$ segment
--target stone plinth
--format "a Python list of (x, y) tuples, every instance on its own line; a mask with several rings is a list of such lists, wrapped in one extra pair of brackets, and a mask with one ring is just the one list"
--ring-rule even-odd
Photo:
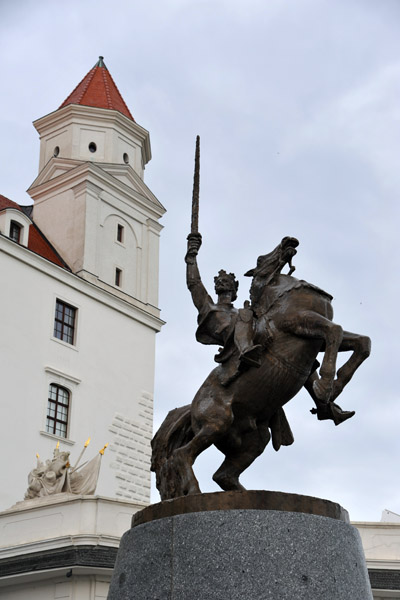
[(347, 512), (338, 505), (325, 500), (295, 495), (261, 491), (257, 492), (226, 492), (199, 495), (163, 502), (143, 510), (133, 517), (133, 527), (123, 536), (112, 579), (108, 600), (292, 600), (373, 600), (359, 534), (349, 523)]

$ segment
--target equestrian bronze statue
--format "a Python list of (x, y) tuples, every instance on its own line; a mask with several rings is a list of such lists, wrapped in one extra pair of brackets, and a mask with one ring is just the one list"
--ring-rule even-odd
[[(196, 394), (191, 404), (170, 411), (152, 442), (152, 469), (156, 474), (156, 481), (162, 500), (201, 492), (192, 467), (198, 455), (213, 444), (225, 455), (225, 459), (212, 478), (224, 490), (243, 490), (238, 477), (263, 451), (271, 439), (275, 450), (294, 441), (283, 407), (305, 386), (316, 406), (311, 412), (321, 420), (332, 420), (337, 426), (354, 415), (354, 411), (344, 411), (334, 402), (359, 366), (370, 355), (370, 338), (345, 331), (333, 321), (332, 296), (316, 286), (293, 277), (292, 261), (299, 243), (295, 238), (285, 237), (272, 252), (258, 258), (256, 266), (244, 275), (251, 277), (250, 298), (240, 309), (234, 307), (238, 285), (235, 275), (220, 271), (215, 280), (216, 303), (202, 284), (196, 258), (202, 243), (198, 228), (199, 175), (199, 140), (197, 138), (191, 227), (185, 259), (187, 268), (187, 285), (199, 314), (196, 339), (203, 344), (217, 344), (220, 348), (215, 357), (218, 366), (212, 370)], [(352, 352), (346, 363), (336, 371), (337, 354), (344, 351)], [(324, 353), (321, 365), (317, 361), (318, 353)], [(287, 264), (289, 268), (288, 274), (281, 273)]]

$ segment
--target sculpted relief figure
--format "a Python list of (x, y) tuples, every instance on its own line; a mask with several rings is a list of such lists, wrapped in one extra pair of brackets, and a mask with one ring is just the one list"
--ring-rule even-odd
[[(188, 238), (188, 247), (185, 259), (187, 267), (187, 285), (199, 314), (196, 338), (200, 343), (221, 345), (215, 359), (218, 364), (207, 377), (191, 403), (170, 412), (152, 441), (152, 469), (156, 474), (156, 481), (162, 500), (201, 492), (192, 467), (198, 455), (213, 444), (226, 456), (213, 478), (223, 490), (241, 490), (240, 475), (263, 451), (271, 439), (275, 450), (293, 443), (294, 439), (283, 408), (304, 386), (317, 406), (311, 411), (321, 420), (333, 420), (337, 426), (354, 415), (354, 411), (344, 411), (334, 402), (357, 369), (370, 353), (369, 337), (342, 330), (341, 326), (333, 322), (332, 296), (314, 285), (293, 277), (292, 259), (299, 243), (295, 238), (285, 237), (272, 252), (258, 258), (256, 267), (244, 275), (252, 278), (249, 301), (239, 310), (234, 307), (238, 283), (233, 275), (221, 270), (215, 279), (215, 289), (218, 299), (215, 303), (202, 284), (196, 258), (202, 241), (197, 229), (198, 217), (199, 146), (197, 142), (195, 177), (192, 210), (192, 231)], [(352, 353), (345, 364), (336, 371), (337, 354), (344, 351)], [(290, 270), (286, 275), (281, 272), (287, 264)], [(321, 365), (316, 361), (319, 353), (323, 356)]]
[(37, 466), (28, 474), (28, 488), (23, 499), (26, 500), (63, 493), (83, 495), (91, 495), (95, 493), (100, 470), (101, 458), (107, 445), (90, 461), (78, 466), (80, 460), (89, 443), (90, 437), (85, 444), (83, 449), (74, 467), (71, 467), (69, 460), (71, 453), (59, 450), (59, 442), (54, 450), (52, 460), (41, 461), (37, 454)]
[(46, 463), (41, 462), (39, 458), (37, 460), (37, 467), (30, 472), (28, 476), (28, 488), (24, 499), (31, 499), (37, 497), (50, 495), (62, 492), (66, 482), (66, 476), (69, 466), (69, 452), (61, 452), (58, 447), (54, 451), (52, 460), (46, 460)]

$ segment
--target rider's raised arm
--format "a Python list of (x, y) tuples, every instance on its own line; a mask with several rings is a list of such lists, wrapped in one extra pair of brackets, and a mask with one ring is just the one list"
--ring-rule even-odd
[(202, 282), (201, 279), (197, 263), (197, 255), (202, 242), (201, 234), (197, 233), (191, 233), (188, 237), (188, 247), (185, 260), (187, 266), (186, 273), (186, 280), (188, 289), (191, 293), (193, 302), (197, 309), (200, 311), (206, 302), (213, 302)]

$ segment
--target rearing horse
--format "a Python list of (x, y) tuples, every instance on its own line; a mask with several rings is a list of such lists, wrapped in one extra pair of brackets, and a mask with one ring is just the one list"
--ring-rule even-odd
[[(271, 438), (275, 449), (293, 443), (293, 436), (282, 408), (288, 402), (305, 386), (316, 403), (318, 418), (327, 418), (323, 413), (332, 409), (333, 403), (360, 365), (370, 355), (370, 341), (368, 337), (344, 331), (341, 326), (333, 323), (332, 296), (313, 285), (292, 276), (293, 266), (286, 275), (280, 273), (284, 266), (291, 263), (298, 241), (287, 237), (269, 254), (259, 257), (256, 268), (245, 274), (253, 277), (250, 293), (255, 329), (254, 343), (261, 349), (260, 364), (238, 371), (236, 377), (229, 379), (226, 374), (232, 373), (232, 364), (238, 364), (238, 348), (231, 342), (229, 357), (211, 372), (196, 394), (191, 404), (174, 410), (169, 413), (152, 441), (152, 470), (156, 472), (157, 484), (162, 500), (201, 492), (192, 467), (198, 455), (213, 444), (225, 455), (225, 460), (213, 476), (214, 481), (224, 490), (242, 490), (238, 477), (263, 451)], [(337, 352), (352, 351), (350, 358), (336, 373)], [(318, 376), (316, 358), (319, 352), (324, 353)]]

